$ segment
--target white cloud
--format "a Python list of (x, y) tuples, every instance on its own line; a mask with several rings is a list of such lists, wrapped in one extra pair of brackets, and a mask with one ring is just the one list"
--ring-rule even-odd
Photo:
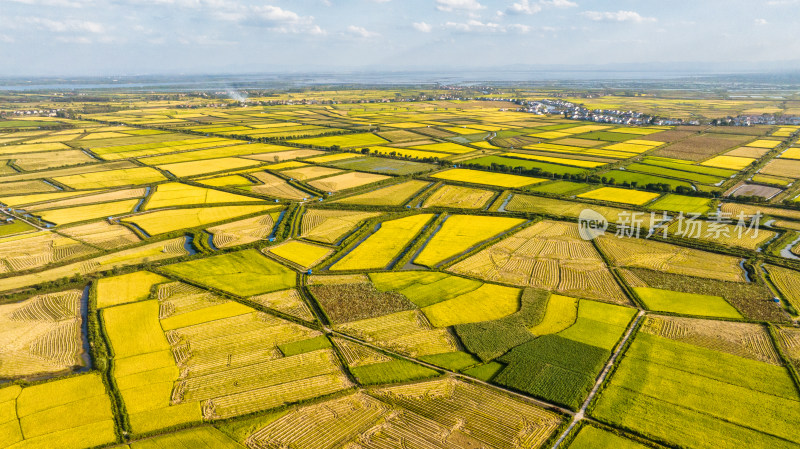
[(456, 31), (468, 33), (504, 33), (509, 32), (526, 33), (530, 31), (530, 27), (522, 24), (514, 24), (504, 25), (493, 22), (482, 22), (474, 19), (462, 23), (452, 22), (448, 22), (444, 25), (445, 27)]
[(324, 30), (314, 23), (314, 16), (301, 16), (295, 12), (271, 5), (255, 6), (245, 6), (223, 2), (215, 5), (214, 16), (221, 20), (236, 22), (241, 24), (259, 27), (282, 33), (306, 33), (314, 35), (326, 34)]
[(420, 32), (427, 33), (431, 32), (433, 27), (429, 24), (425, 22), (417, 22), (412, 24), (413, 28)]
[(530, 0), (521, 0), (520, 2), (514, 3), (507, 9), (507, 13), (512, 14), (534, 14), (538, 12), (542, 9), (541, 5), (535, 3), (531, 3)]
[(0, 34), (0, 43), (14, 43), (15, 41), (15, 39), (11, 36), (6, 35), (4, 34)]
[(628, 22), (640, 23), (649, 22), (656, 22), (658, 19), (651, 17), (642, 17), (638, 12), (621, 10), (616, 12), (608, 12), (586, 11), (580, 14), (593, 21), (605, 21)]
[(578, 4), (569, 0), (541, 0), (539, 3), (543, 6), (549, 7), (560, 8), (568, 8), (577, 7)]
[(757, 18), (753, 20), (756, 25), (767, 25), (768, 23), (769, 22), (765, 19), (761, 18)]
[(56, 38), (56, 41), (64, 43), (77, 44), (91, 44), (92, 40), (87, 37), (83, 36), (60, 36)]
[(88, 6), (94, 2), (90, 0), (88, 1), (72, 0), (8, 0), (12, 2), (29, 5), (40, 6), (70, 7), (75, 8), (79, 8), (83, 6)]
[(20, 24), (25, 24), (48, 30), (52, 32), (60, 33), (73, 32), (85, 32), (99, 34), (106, 32), (106, 27), (100, 23), (89, 21), (77, 20), (73, 19), (59, 20), (44, 19), (37, 17), (26, 17), (16, 20)]
[(436, 8), (441, 11), (450, 12), (473, 12), (486, 8), (476, 0), (436, 0)]
[(771, 0), (767, 2), (767, 5), (772, 6), (783, 6), (800, 4), (800, 0)]
[(362, 27), (353, 25), (347, 26), (347, 32), (352, 35), (357, 37), (364, 38), (371, 38), (379, 36), (379, 34), (374, 32), (369, 31)]

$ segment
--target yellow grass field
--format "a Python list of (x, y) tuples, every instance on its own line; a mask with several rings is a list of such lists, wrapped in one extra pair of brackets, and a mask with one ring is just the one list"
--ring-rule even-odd
[(418, 234), (434, 215), (431, 214), (420, 214), (383, 222), (379, 230), (373, 234), (332, 266), (330, 270), (350, 270), (381, 269), (387, 266), (411, 240), (414, 236)]
[(413, 261), (418, 264), (432, 267), (469, 249), (478, 244), (525, 222), (523, 219), (500, 217), (491, 217), (464, 215), (454, 215), (448, 217), (441, 227), (426, 244), (424, 248)]
[(130, 213), (140, 200), (134, 199), (107, 203), (103, 203), (91, 205), (41, 211), (35, 214), (46, 221), (58, 225), (73, 223), (126, 214)]
[(627, 204), (640, 205), (645, 204), (660, 196), (656, 193), (632, 190), (612, 187), (603, 187), (578, 195), (577, 197), (589, 199)]
[(130, 185), (139, 185), (163, 181), (167, 179), (158, 171), (148, 167), (138, 167), (136, 168), (122, 169), (64, 176), (54, 178), (55, 181), (73, 188), (81, 190), (103, 188), (107, 188)]
[(780, 157), (782, 158), (791, 159), (800, 159), (800, 148), (794, 147), (795, 148), (790, 148), (783, 152)]
[(157, 186), (144, 205), (143, 210), (149, 210), (167, 207), (176, 206), (228, 203), (247, 202), (258, 202), (263, 200), (242, 195), (238, 195), (226, 192), (179, 183), (165, 183)]
[(228, 171), (256, 166), (261, 163), (258, 161), (232, 157), (224, 158), (184, 162), (175, 163), (171, 164), (159, 165), (158, 168), (169, 172), (178, 177), (186, 177), (218, 172)]
[(267, 248), (264, 251), (295, 264), (306, 270), (313, 267), (333, 252), (333, 250), (329, 248), (300, 241), (294, 240), (290, 240), (279, 245)]
[(745, 145), (751, 147), (766, 148), (770, 148), (768, 149), (774, 148), (781, 144), (781, 140), (772, 140), (760, 139), (749, 143)]
[(0, 443), (3, 447), (76, 449), (110, 444), (116, 440), (115, 425), (110, 399), (99, 373), (90, 373), (84, 375), (43, 383), (22, 388), (16, 385), (0, 389), (0, 401), (9, 411), (0, 424)]
[(104, 308), (148, 299), (153, 286), (170, 280), (156, 274), (145, 271), (139, 271), (133, 273), (117, 276), (104, 278), (97, 281), (97, 308)]
[(723, 155), (721, 156), (717, 156), (703, 162), (700, 165), (737, 170), (741, 170), (756, 160), (753, 158), (730, 156)]
[(466, 169), (452, 169), (445, 171), (430, 175), (435, 178), (453, 181), (510, 188), (518, 188), (545, 181), (543, 179), (533, 178), (515, 175), (505, 174)]
[(447, 327), (460, 324), (494, 320), (507, 316), (517, 311), (519, 302), (519, 289), (491, 284), (485, 284), (472, 292), (425, 307), (421, 309), (434, 327)]
[(342, 148), (347, 148), (377, 145), (388, 143), (385, 139), (371, 133), (363, 133), (361, 134), (351, 134), (339, 136), (331, 136), (293, 140), (290, 142), (299, 143), (305, 145), (325, 147), (331, 147), (336, 145)]
[(150, 235), (156, 235), (187, 228), (195, 227), (228, 220), (241, 216), (272, 210), (278, 206), (262, 205), (253, 205), (251, 206), (218, 206), (182, 209), (168, 209), (141, 214), (126, 218), (121, 221), (135, 224)]

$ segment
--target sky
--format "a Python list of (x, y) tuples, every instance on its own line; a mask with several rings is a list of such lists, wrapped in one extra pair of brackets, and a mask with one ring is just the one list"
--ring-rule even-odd
[(800, 68), (800, 27), (797, 22), (800, 0), (672, 0), (668, 1), (526, 0), (9, 0), (0, 0), (0, 77), (247, 73), (499, 69), (512, 66), (524, 67), (677, 67), (700, 68), (710, 64), (735, 71), (741, 68), (779, 70)]

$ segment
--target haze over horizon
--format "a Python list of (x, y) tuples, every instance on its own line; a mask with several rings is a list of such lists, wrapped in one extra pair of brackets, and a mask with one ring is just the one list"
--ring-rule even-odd
[(800, 69), (800, 32), (793, 19), (800, 0), (673, 2), (661, 4), (631, 0), (610, 2), (594, 0), (349, 0), (254, 1), (244, 0), (7, 0), (0, 3), (0, 59), (14, 62), (1, 65), (0, 76), (85, 76), (158, 74), (261, 73), (366, 70), (370, 71), (484, 69), (494, 67), (622, 67), (708, 71), (788, 71)]

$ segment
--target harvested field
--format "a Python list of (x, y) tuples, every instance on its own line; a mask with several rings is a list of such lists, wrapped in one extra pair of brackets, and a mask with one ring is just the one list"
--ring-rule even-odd
[(349, 172), (342, 174), (320, 179), (308, 182), (308, 184), (320, 190), (330, 192), (336, 192), (362, 186), (389, 179), (387, 176), (369, 173), (357, 172)]
[(490, 199), (495, 195), (494, 191), (475, 188), (452, 185), (445, 184), (439, 188), (425, 200), (422, 206), (423, 208), (432, 207), (445, 207), (471, 209), (476, 209), (483, 208)]
[(0, 238), (0, 272), (13, 271), (21, 271), (43, 267), (48, 264), (66, 261), (90, 255), (98, 252), (97, 250), (76, 240), (59, 235), (48, 230)]
[(270, 308), (307, 321), (314, 321), (314, 315), (303, 300), (299, 292), (295, 289), (289, 289), (255, 296), (248, 298), (249, 300)]
[(744, 273), (739, 264), (739, 258), (648, 240), (632, 238), (619, 238), (611, 236), (600, 236), (596, 241), (600, 249), (611, 262), (617, 266), (624, 267), (637, 267), (677, 274), (728, 281), (739, 282), (744, 282)]
[(295, 159), (321, 155), (326, 153), (322, 151), (305, 149), (297, 149), (299, 150), (280, 151), (261, 154), (254, 154), (243, 156), (245, 158), (258, 160), (266, 162), (278, 162)]
[(284, 175), (298, 180), (303, 181), (319, 178), (320, 177), (333, 175), (342, 173), (342, 170), (319, 166), (308, 166), (300, 168), (285, 170), (281, 172)]
[(80, 150), (65, 150), (63, 151), (57, 151), (42, 153), (31, 153), (20, 155), (7, 155), (9, 159), (13, 160), (15, 165), (26, 171), (42, 170), (86, 163), (97, 162), (97, 160)]
[(433, 327), (422, 312), (415, 310), (406, 310), (372, 318), (354, 321), (335, 326), (337, 330), (383, 348), (416, 357), (426, 355), (458, 351), (458, 345), (454, 337), (445, 329), (438, 329)]
[(686, 130), (674, 130), (670, 130), (662, 131), (657, 133), (649, 134), (646, 139), (650, 140), (668, 143), (673, 142), (684, 139), (693, 135), (697, 134), (701, 129), (696, 130), (698, 131)]
[[(753, 138), (748, 136), (717, 134), (702, 134), (704, 135), (693, 136), (654, 151), (653, 155), (693, 161), (699, 161), (707, 159), (724, 151), (741, 145)], [(657, 141), (658, 134), (654, 134), (647, 137)]]
[(265, 172), (257, 172), (249, 174), (263, 184), (261, 185), (243, 187), (242, 189), (259, 194), (278, 198), (296, 200), (305, 199), (311, 196), (309, 193), (296, 188), (283, 179), (275, 175)]
[(732, 150), (723, 154), (726, 156), (737, 157), (752, 158), (756, 159), (761, 157), (768, 153), (769, 149), (760, 148), (752, 147), (745, 146)]
[(134, 244), (140, 242), (139, 237), (129, 229), (123, 226), (116, 224), (111, 224), (105, 221), (96, 222), (60, 229), (60, 232), (77, 240), (107, 250), (113, 250), (125, 246)]
[(641, 332), (714, 350), (779, 366), (781, 365), (780, 358), (773, 346), (766, 328), (758, 324), (731, 322), (715, 320), (654, 315), (646, 317), (641, 328)]
[(781, 189), (761, 185), (751, 184), (745, 184), (731, 192), (729, 196), (737, 197), (742, 196), (756, 196), (769, 199), (784, 191)]
[(382, 213), (374, 212), (367, 212), (336, 210), (318, 209), (311, 209), (306, 212), (302, 220), (300, 237), (324, 243), (334, 244), (346, 234), (355, 229), (358, 224), (368, 219), (378, 217)]
[(96, 203), (101, 203), (116, 202), (136, 198), (142, 198), (145, 194), (145, 188), (132, 189), (121, 190), (105, 193), (101, 193), (89, 195), (84, 195), (91, 192), (76, 192), (72, 195), (82, 195), (75, 198), (63, 199), (64, 200), (46, 202), (26, 207), (26, 211), (33, 212), (51, 209), (86, 205)]
[(228, 248), (267, 239), (272, 234), (275, 222), (273, 217), (276, 213), (235, 221), (205, 229), (207, 232), (213, 236), (212, 242), (216, 248)]
[(542, 221), (518, 232), (450, 267), (449, 271), (482, 279), (557, 291), (570, 295), (620, 303), (629, 303), (627, 299), (591, 243), (580, 238), (576, 224), (550, 221)]
[(800, 272), (777, 266), (769, 265), (764, 265), (770, 280), (778, 289), (785, 300), (796, 310), (800, 310)]
[(795, 160), (776, 158), (763, 167), (759, 172), (763, 174), (783, 177), (800, 178), (800, 160)]
[(0, 178), (0, 187), (4, 195), (11, 195), (30, 194), (48, 192), (54, 192), (58, 190), (57, 188), (50, 184), (39, 180), (21, 181), (13, 182), (3, 182)]
[(64, 373), (70, 370), (84, 365), (81, 329), (80, 302), (82, 295), (80, 289), (35, 296), (20, 302), (0, 306), (0, 378), (16, 378), (47, 374)]

